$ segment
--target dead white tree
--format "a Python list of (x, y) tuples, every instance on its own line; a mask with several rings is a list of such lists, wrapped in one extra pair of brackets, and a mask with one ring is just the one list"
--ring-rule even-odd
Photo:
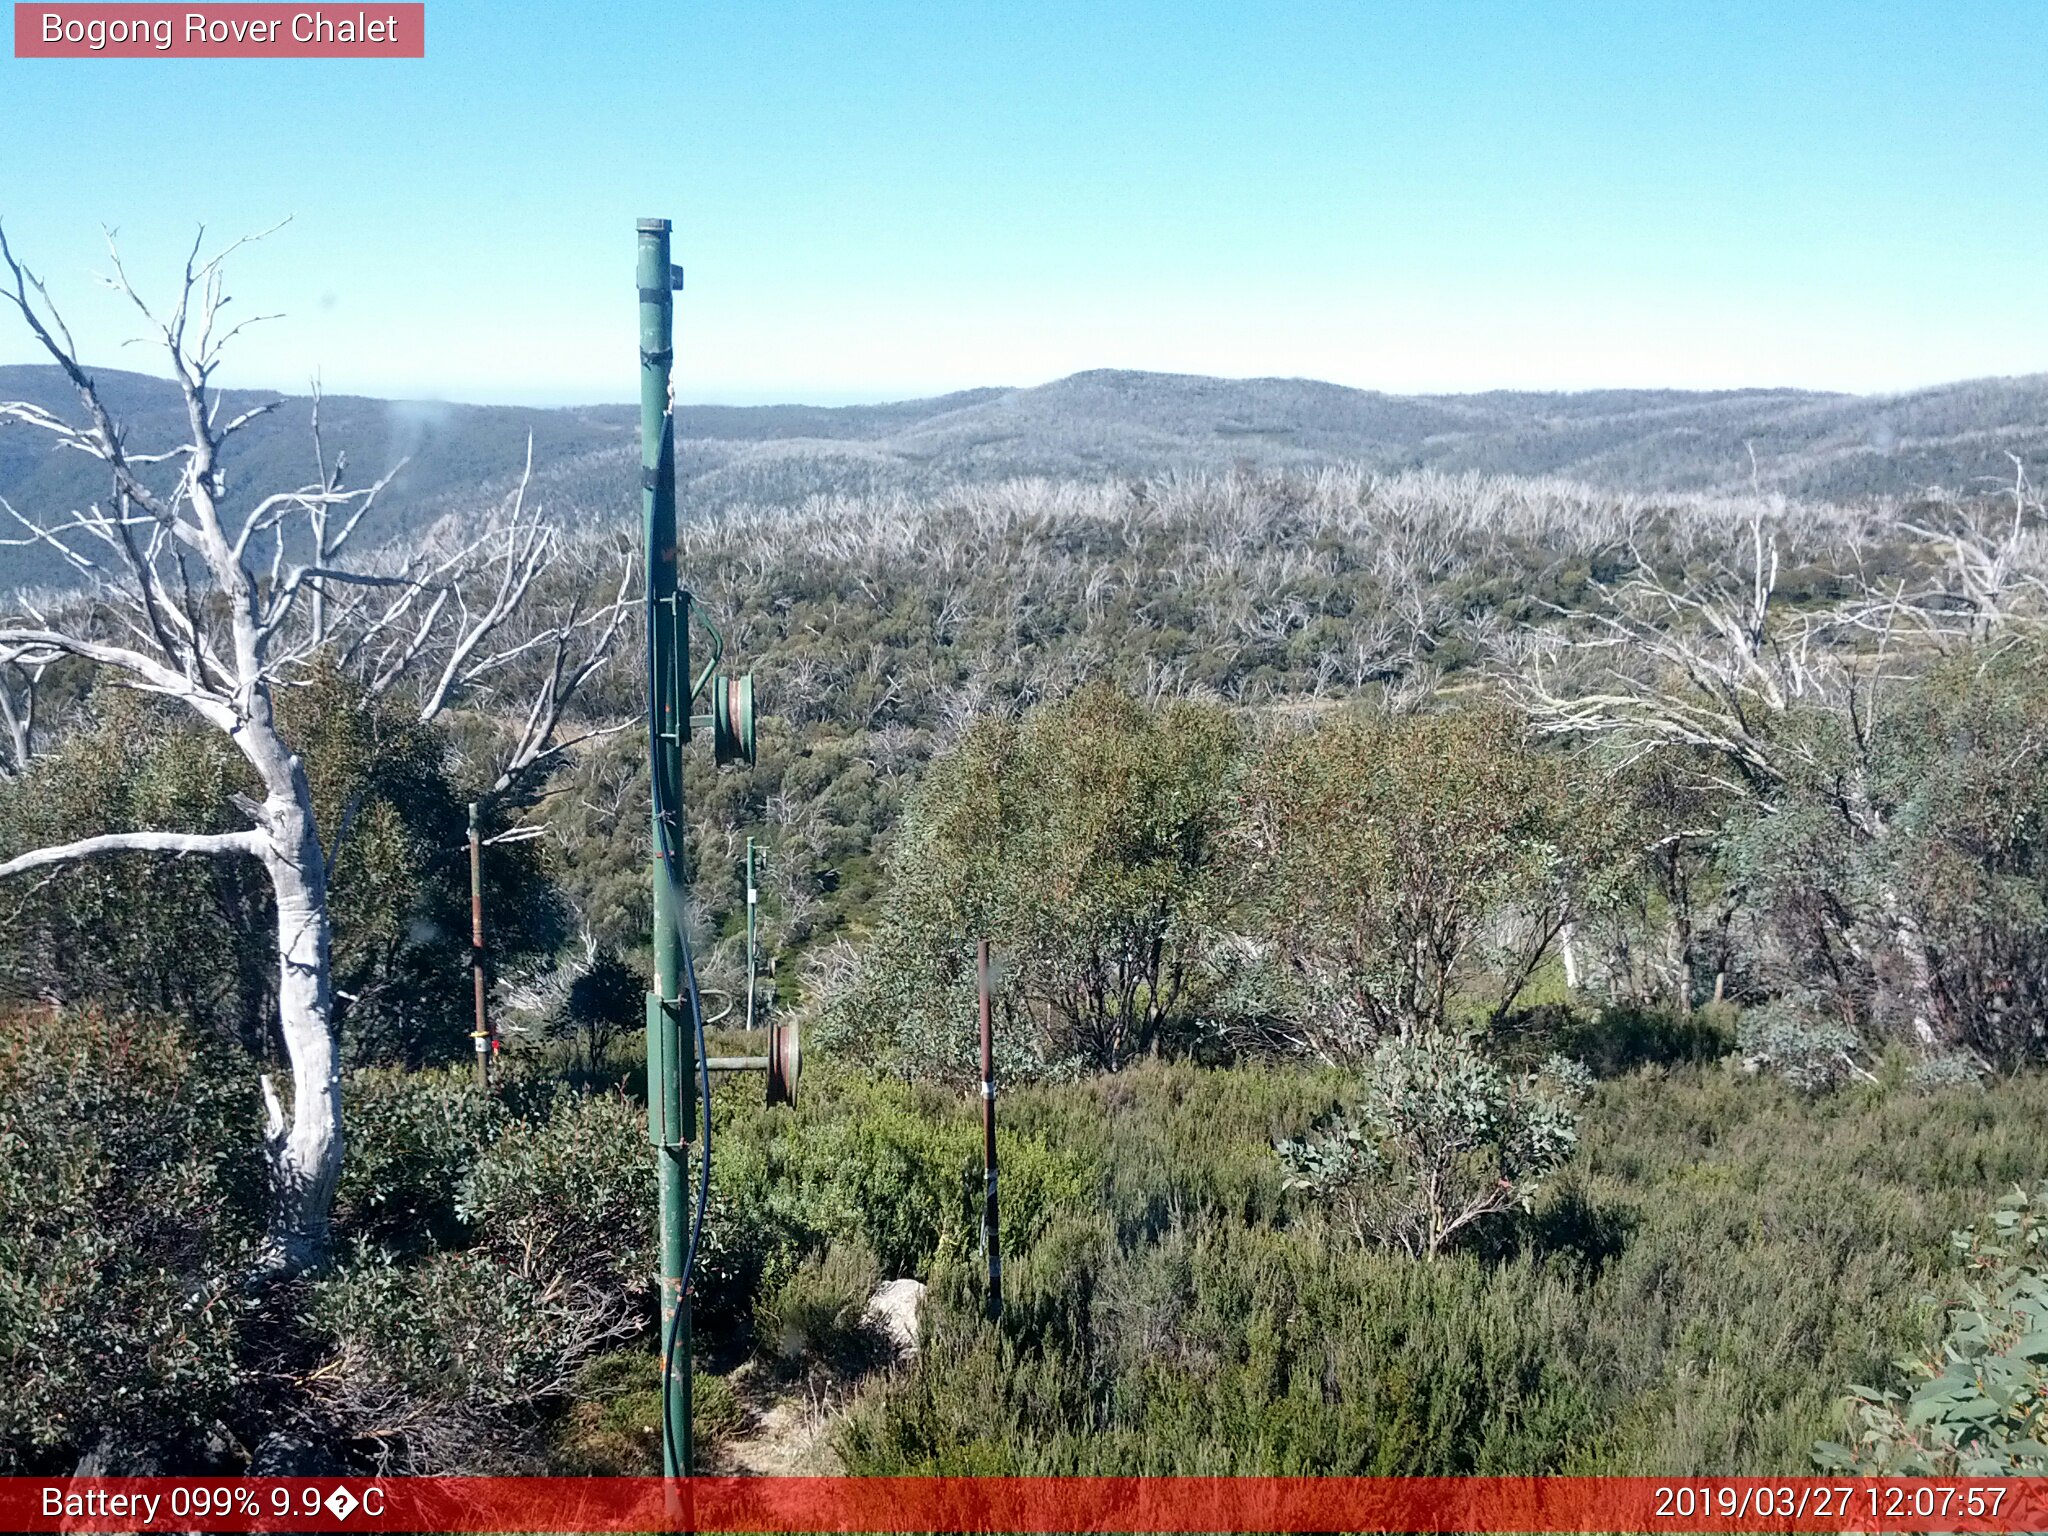
[[(1892, 817), (1875, 790), (1876, 762), (1894, 691), (1921, 670), (1926, 654), (1956, 643), (1979, 644), (2004, 625), (2039, 611), (2038, 547), (2021, 512), (2004, 531), (1964, 525), (1944, 534), (1908, 528), (1926, 539), (1933, 571), (1922, 584), (1860, 582), (1846, 599), (1823, 608), (1789, 612), (1779, 595), (1780, 559), (1776, 532), (1760, 499), (1748, 519), (1740, 555), (1713, 580), (1686, 588), (1668, 582), (1643, 560), (1630, 580), (1606, 592), (1586, 635), (1548, 631), (1526, 637), (1508, 684), (1543, 732), (1603, 739), (1627, 759), (1674, 748), (1695, 753), (1703, 784), (1775, 814), (1798, 787), (1820, 788), (1852, 844), (1880, 848), (1892, 834)], [(1903, 972), (1912, 1031), (1924, 1045), (1952, 1035), (1920, 918), (1887, 872), (1873, 884), (1876, 921)], [(1864, 962), (1875, 959), (1853, 931), (1841, 939)], [(1799, 729), (1795, 717), (1801, 713), (1829, 722), (1826, 731)]]
[[(0, 675), (30, 681), (59, 657), (79, 657), (130, 688), (176, 702), (228, 739), (251, 770), (262, 795), (235, 797), (250, 826), (223, 834), (122, 831), (20, 853), (0, 864), (0, 878), (99, 855), (140, 852), (259, 860), (276, 903), (277, 1025), (292, 1077), (288, 1106), (264, 1075), (265, 1142), (272, 1197), (266, 1263), (288, 1272), (323, 1263), (329, 1242), (329, 1210), (343, 1155), (342, 1090), (333, 1025), (328, 880), (334, 845), (324, 846), (304, 763), (279, 728), (273, 699), (312, 666), (343, 664), (379, 693), (419, 678), (423, 720), (535, 653), (547, 658), (499, 782), (505, 788), (561, 750), (555, 735), (573, 691), (607, 661), (622, 622), (626, 584), (586, 612), (577, 598), (552, 621), (532, 615), (529, 599), (558, 537), (516, 499), (471, 538), (422, 553), (349, 560), (351, 543), (390, 477), (352, 489), (315, 440), (317, 479), (231, 509), (223, 449), (278, 401), (229, 415), (213, 385), (225, 346), (253, 320), (230, 324), (221, 266), (242, 240), (204, 259), (195, 239), (170, 309), (154, 310), (130, 282), (115, 252), (108, 285), (138, 310), (184, 401), (184, 440), (158, 451), (141, 452), (109, 409), (43, 282), (17, 258), (0, 229), (0, 292), (69, 383), (84, 411), (81, 425), (31, 402), (0, 403), (0, 419), (48, 434), (59, 448), (96, 459), (107, 476), (106, 500), (45, 517), (0, 505), (15, 532), (8, 541), (56, 553), (81, 589), (75, 598), (0, 615)], [(13, 693), (4, 718), (14, 767), (26, 767), (34, 727)]]

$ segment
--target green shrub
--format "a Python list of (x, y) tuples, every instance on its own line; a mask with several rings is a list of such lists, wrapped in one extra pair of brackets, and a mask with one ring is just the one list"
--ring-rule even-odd
[[(272, 1032), (276, 939), (262, 870), (249, 859), (178, 859), (133, 852), (71, 863), (27, 882), (9, 881), (7, 922), (0, 924), (0, 999), (37, 1003), (49, 1000), (186, 1020), (259, 1052)], [(248, 825), (228, 795), (255, 788), (248, 770), (220, 734), (192, 723), (178, 706), (117, 688), (95, 691), (75, 730), (44, 753), (26, 774), (0, 782), (0, 857), (107, 832), (146, 828), (213, 834)]]
[(1581, 1063), (1598, 1078), (1616, 1076), (1645, 1067), (1712, 1062), (1728, 1054), (1736, 1045), (1735, 1011), (1724, 1004), (1711, 1004), (1685, 1011), (1623, 1004), (1576, 1010), (1547, 1005), (1515, 1021), (1509, 1045), (1519, 1045), (1524, 1038), (1540, 1053), (1552, 1052)]
[[(804, 1102), (793, 1111), (721, 1108), (722, 1125), (715, 1146), (715, 1180), (733, 1207), (733, 1223), (760, 1258), (763, 1283), (771, 1289), (800, 1259), (835, 1242), (860, 1244), (875, 1256), (883, 1278), (918, 1276), (948, 1256), (966, 1252), (979, 1242), (982, 1156), (978, 1101), (926, 1087), (833, 1072), (822, 1065), (806, 1076)], [(1017, 1129), (1026, 1119), (1020, 1110), (998, 1132), (1004, 1244), (1014, 1249), (1027, 1245), (1060, 1208), (1092, 1197), (1102, 1180), (1091, 1158), (1044, 1128)]]
[(1571, 1326), (1561, 1283), (1530, 1264), (1489, 1272), (1467, 1256), (1428, 1267), (1372, 1250), (1334, 1251), (1307, 1234), (1218, 1226), (1171, 1229), (1155, 1243), (1124, 1251), (1077, 1227), (1064, 1230), (1058, 1263), (1020, 1263), (1001, 1329), (992, 1329), (958, 1290), (930, 1305), (924, 1350), (910, 1379), (855, 1411), (840, 1442), (850, 1468), (860, 1473), (1373, 1475), (1502, 1471), (1582, 1451), (1594, 1423), (1585, 1384), (1563, 1344)]
[(474, 1231), (477, 1245), (504, 1265), (571, 1283), (638, 1292), (651, 1286), (655, 1260), (656, 1182), (643, 1109), (621, 1096), (581, 1096), (563, 1092), (544, 1119), (510, 1123), (478, 1159), (460, 1189), (457, 1214)]
[(306, 1322), (330, 1350), (308, 1382), (325, 1414), (372, 1451), (381, 1465), (409, 1472), (476, 1472), (533, 1466), (542, 1414), (572, 1397), (582, 1368), (609, 1343), (641, 1332), (641, 1319), (616, 1288), (541, 1267), (501, 1262), (486, 1251), (443, 1253), (403, 1267), (381, 1257), (360, 1261), (316, 1286)]
[(239, 1285), (260, 1228), (262, 1206), (256, 1094), (248, 1071), (174, 1020), (115, 1018), (95, 1011), (16, 1008), (0, 1012), (0, 1401), (0, 1473), (63, 1469), (105, 1438), (130, 1465), (194, 1466), (196, 1445), (220, 1419), (240, 1420), (250, 1376), (239, 1353), (248, 1307)]
[(1282, 1167), (1273, 1155), (1274, 1143), (1302, 1136), (1340, 1107), (1356, 1082), (1352, 1073), (1293, 1064), (1219, 1071), (1163, 1061), (1144, 1063), (1114, 1077), (1037, 1087), (1003, 1098), (998, 1112), (1004, 1123), (1030, 1126), (1033, 1136), (1060, 1156), (1077, 1159), (1087, 1184), (1101, 1192), (1079, 1202), (1078, 1213), (1089, 1217), (1106, 1207), (1122, 1241), (1148, 1240), (1175, 1223), (1221, 1221), (1255, 1225), (1279, 1221), (1285, 1208)]
[(1904, 714), (1890, 732), (1897, 750), (1885, 764), (1881, 792), (1896, 799), (1901, 838), (1890, 868), (1923, 926), (1949, 1041), (2003, 1065), (2042, 1059), (2048, 1043), (2042, 1020), (2048, 1009), (2048, 756), (2041, 748), (2048, 725), (2048, 651), (2037, 628), (2014, 643), (1966, 649), (1949, 656), (1900, 700)]
[[(371, 699), (336, 671), (315, 669), (276, 700), (283, 727), (305, 763), (320, 828), (327, 841), (335, 1020), (350, 1062), (421, 1064), (470, 1054), (469, 913), (464, 794), (449, 778), (449, 738), (391, 698)], [(274, 911), (267, 881), (255, 860), (125, 854), (67, 864), (18, 892), (19, 907), (0, 928), (0, 999), (60, 999), (178, 1015), (260, 1057), (275, 1049), (277, 960)], [(0, 783), (0, 856), (109, 831), (144, 828), (212, 833), (248, 826), (234, 798), (257, 790), (249, 771), (225, 737), (197, 723), (179, 706), (107, 686), (91, 694), (84, 716), (19, 778)], [(565, 935), (565, 912), (544, 870), (537, 841), (495, 843), (482, 865), (494, 963), (502, 965), (557, 947)]]
[(1191, 703), (1139, 704), (1108, 685), (1094, 684), (1028, 711), (1021, 722), (984, 718), (925, 776), (891, 856), (888, 898), (858, 984), (833, 1013), (830, 1033), (891, 1070), (959, 1086), (974, 1082), (974, 940), (986, 936), (1001, 953), (1005, 976), (998, 998), (1006, 1077), (1042, 1072), (1071, 1059), (1113, 1071), (1154, 1044), (1162, 1030), (1196, 1012), (1224, 860), (1219, 854), (1237, 751), (1236, 726), (1224, 711)]
[(1960, 1088), (1982, 1088), (1985, 1075), (1984, 1065), (1975, 1057), (1963, 1051), (1930, 1055), (1915, 1062), (1909, 1073), (1908, 1082), (1915, 1088), (1931, 1092)]
[(552, 1027), (582, 1041), (587, 1071), (600, 1071), (614, 1041), (642, 1022), (648, 978), (633, 968), (610, 946), (598, 945), (581, 971), (570, 981), (558, 1019), (550, 1021)]
[[(410, 1191), (452, 1183), (455, 1251), (431, 1251), (411, 1263), (366, 1246), (340, 1274), (320, 1284), (306, 1322), (325, 1356), (309, 1378), (322, 1410), (385, 1463), (413, 1470), (483, 1470), (539, 1466), (545, 1423), (574, 1398), (583, 1369), (611, 1344), (651, 1334), (656, 1187), (643, 1109), (623, 1097), (537, 1091), (540, 1084), (513, 1081), (500, 1099), (488, 1098), (450, 1074), (417, 1074), (376, 1089), (382, 1120), (408, 1134), (373, 1186)], [(729, 1244), (714, 1205), (698, 1273), (716, 1283)]]
[(513, 1120), (505, 1100), (477, 1087), (472, 1067), (419, 1070), (371, 1069), (352, 1073), (345, 1087), (346, 1154), (336, 1196), (334, 1224), (340, 1237), (365, 1242), (414, 1246), (455, 1240), (462, 1236), (456, 1210), (461, 1188), (486, 1148)]
[(1282, 1142), (1277, 1151), (1289, 1170), (1288, 1186), (1328, 1205), (1357, 1238), (1395, 1245), (1413, 1257), (1434, 1258), (1475, 1223), (1508, 1210), (1530, 1210), (1541, 1180), (1569, 1156), (1577, 1142), (1577, 1106), (1591, 1083), (1583, 1068), (1554, 1057), (1538, 1071), (1511, 1077), (1487, 1057), (1469, 1034), (1446, 1033), (1382, 1042), (1365, 1071), (1365, 1096), (1355, 1112), (1318, 1137)]
[(1945, 1333), (1934, 1349), (1899, 1362), (1914, 1385), (1908, 1393), (1854, 1386), (1846, 1406), (1854, 1443), (1823, 1443), (1815, 1457), (1825, 1468), (1869, 1476), (1999, 1477), (2048, 1475), (2048, 1182), (2030, 1195), (2022, 1188), (2002, 1200), (1987, 1220), (1953, 1235), (1959, 1264), (1939, 1302)]
[(834, 1137), (832, 1194), (854, 1218), (854, 1229), (890, 1277), (915, 1274), (943, 1250), (957, 1250), (965, 1239), (965, 1185), (975, 1156), (961, 1126), (930, 1119), (902, 1105), (875, 1106), (869, 1113), (839, 1127)]
[[(659, 1360), (652, 1351), (617, 1350), (597, 1357), (579, 1374), (574, 1401), (550, 1432), (546, 1468), (554, 1476), (652, 1476), (661, 1471), (661, 1401)], [(697, 1370), (692, 1376), (692, 1422), (700, 1466), (716, 1441), (740, 1429), (746, 1415), (728, 1379)]]
[(1237, 825), (1239, 897), (1253, 930), (1277, 958), (1298, 1041), (1323, 1059), (1360, 1061), (1387, 1035), (1442, 1029), (1472, 1011), (1495, 1023), (1512, 1009), (1607, 856), (1606, 837), (1560, 758), (1534, 749), (1521, 722), (1496, 704), (1435, 714), (1394, 717), (1347, 713), (1268, 746), (1249, 770)]
[(1804, 1093), (1821, 1093), (1840, 1086), (1858, 1069), (1853, 1054), (1863, 1047), (1857, 1032), (1837, 1020), (1818, 1017), (1790, 999), (1776, 1001), (1745, 1014), (1738, 1032), (1738, 1047), (1747, 1061), (1773, 1073)]
[(1421, 1264), (1378, 1247), (1336, 1246), (1283, 1200), (1273, 1142), (1300, 1136), (1347, 1094), (1342, 1075), (1285, 1066), (1208, 1071), (1162, 1062), (1079, 1083), (1037, 1086), (1004, 1102), (1047, 1146), (1086, 1155), (1103, 1194), (1057, 1213), (1029, 1245), (1006, 1253), (1004, 1318), (986, 1322), (972, 1254), (933, 1266), (920, 1359), (854, 1404), (838, 1444), (859, 1473), (1218, 1473), (1787, 1474), (1809, 1466), (1813, 1443), (1835, 1431), (1837, 1382), (1868, 1379), (1925, 1331), (1912, 1297), (1935, 1283), (1951, 1232), (1999, 1181), (2040, 1178), (2048, 1078), (1992, 1079), (1978, 1093), (1929, 1095), (1862, 1081), (1818, 1098), (1718, 1063), (1642, 1068), (1596, 1086), (1578, 1112), (1578, 1154), (1527, 1213), (1503, 1213), (1484, 1248)]
[(857, 1367), (873, 1357), (878, 1343), (862, 1320), (865, 1307), (880, 1281), (882, 1273), (873, 1253), (860, 1246), (835, 1242), (821, 1255), (807, 1259), (756, 1306), (754, 1325), (756, 1348), (765, 1358), (787, 1367), (810, 1358)]

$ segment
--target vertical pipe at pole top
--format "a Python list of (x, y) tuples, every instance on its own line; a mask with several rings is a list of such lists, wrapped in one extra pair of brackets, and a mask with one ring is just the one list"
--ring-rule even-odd
[(645, 218), (638, 223), (637, 279), (641, 392), (641, 473), (645, 590), (649, 628), (651, 764), (660, 781), (654, 799), (657, 822), (652, 828), (652, 883), (656, 992), (662, 999), (675, 1000), (681, 996), (680, 950), (671, 903), (681, 871), (664, 869), (662, 860), (680, 852), (681, 751), (674, 607), (677, 592), (673, 417), (670, 397), (673, 354), (673, 323), (669, 220)]
[[(639, 305), (643, 527), (647, 616), (651, 628), (650, 727), (656, 734), (653, 762), (662, 779), (660, 801), (670, 813), (667, 839), (657, 826), (652, 846), (655, 860), (680, 852), (681, 712), (688, 704), (678, 696), (676, 522), (674, 479), (675, 446), (671, 394), (673, 350), (670, 225), (667, 219), (641, 219), (638, 224), (637, 284)], [(680, 954), (671, 904), (671, 884), (657, 864), (653, 884), (656, 991), (666, 1000), (680, 997)]]

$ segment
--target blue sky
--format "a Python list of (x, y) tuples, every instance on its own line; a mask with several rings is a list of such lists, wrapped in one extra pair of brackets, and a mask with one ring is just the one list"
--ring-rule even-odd
[[(2030, 4), (1568, 3), (1395, 0), (1027, 3), (532, 3), (429, 0), (425, 61), (0, 61), (0, 214), (17, 246), (45, 270), (96, 360), (154, 366), (118, 344), (134, 328), (92, 285), (110, 222), (138, 279), (161, 283), (197, 221), (227, 236), (294, 219), (233, 269), (245, 305), (285, 314), (240, 347), (233, 382), (297, 389), (317, 369), (329, 390), (544, 403), (632, 397), (632, 219), (669, 214), (690, 279), (679, 320), (679, 393), (712, 401), (889, 399), (987, 383), (1032, 384), (1087, 367), (1310, 376), (1391, 391), (1777, 384), (1878, 391), (2048, 366), (2048, 5)], [(19, 328), (0, 325), (0, 362), (27, 358)]]

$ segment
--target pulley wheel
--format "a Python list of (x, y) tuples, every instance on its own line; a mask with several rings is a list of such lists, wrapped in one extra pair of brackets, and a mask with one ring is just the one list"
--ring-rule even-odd
[(766, 1076), (766, 1102), (769, 1106), (794, 1104), (800, 1069), (800, 1047), (797, 1023), (770, 1022)]
[(740, 761), (750, 766), (755, 762), (756, 744), (753, 677), (749, 674), (734, 676), (720, 673), (713, 676), (711, 687), (711, 710), (714, 733), (714, 759), (720, 766)]

